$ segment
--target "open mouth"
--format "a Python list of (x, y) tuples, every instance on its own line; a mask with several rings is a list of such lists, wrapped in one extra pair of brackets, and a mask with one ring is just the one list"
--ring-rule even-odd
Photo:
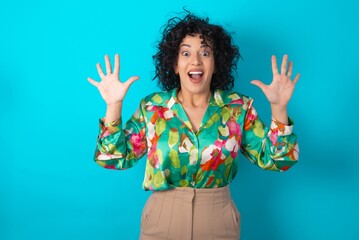
[(190, 71), (188, 74), (189, 77), (191, 81), (195, 83), (199, 83), (202, 79), (203, 75), (203, 72), (201, 71)]

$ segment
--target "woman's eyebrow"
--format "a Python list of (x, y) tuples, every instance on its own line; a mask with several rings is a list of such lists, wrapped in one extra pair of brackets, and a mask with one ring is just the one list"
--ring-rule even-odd
[(187, 44), (181, 44), (180, 47), (189, 47), (190, 49), (191, 45)]
[[(191, 48), (191, 45), (187, 44), (181, 44), (180, 47), (187, 47)], [(202, 48), (210, 47), (210, 46), (206, 44), (203, 44), (199, 47)]]

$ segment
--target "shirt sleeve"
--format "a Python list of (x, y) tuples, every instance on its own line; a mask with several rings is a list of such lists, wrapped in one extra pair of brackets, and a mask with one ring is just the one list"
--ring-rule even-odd
[(273, 118), (269, 129), (261, 120), (260, 120), (256, 111), (252, 104), (253, 104), (252, 98), (248, 103), (243, 130), (241, 148), (241, 152), (253, 163), (263, 169), (277, 171), (286, 171), (297, 162), (299, 155), (299, 150), (297, 142), (297, 136), (292, 131), (294, 122), (289, 118), (289, 125), (284, 124), (274, 119)]
[(143, 104), (142, 100), (140, 105), (136, 111), (126, 123), (124, 127), (122, 127), (122, 119), (117, 120), (108, 124), (104, 124), (103, 119), (100, 119), (100, 129), (98, 137), (94, 159), (99, 165), (105, 168), (122, 170), (127, 169), (135, 165), (138, 161), (147, 151), (147, 144), (145, 132), (146, 128), (145, 120), (143, 112)]

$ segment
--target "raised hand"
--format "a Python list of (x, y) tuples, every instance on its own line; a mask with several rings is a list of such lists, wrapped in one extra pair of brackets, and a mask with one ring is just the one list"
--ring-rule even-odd
[(98, 82), (89, 77), (88, 81), (98, 89), (102, 97), (108, 106), (121, 104), (131, 84), (140, 78), (137, 76), (133, 76), (129, 78), (126, 82), (121, 82), (119, 78), (120, 62), (119, 54), (115, 54), (115, 64), (113, 74), (109, 56), (105, 54), (106, 76), (104, 73), (99, 63), (97, 63), (97, 70), (102, 81)]
[(279, 74), (278, 70), (276, 58), (273, 54), (271, 61), (272, 61), (272, 65), (273, 79), (271, 84), (267, 85), (258, 80), (251, 81), (251, 83), (259, 87), (263, 92), (273, 107), (273, 106), (286, 107), (293, 93), (296, 84), (300, 76), (299, 72), (292, 81), (291, 79), (293, 64), (290, 60), (288, 70), (287, 67), (288, 59), (288, 55), (284, 55), (281, 66), (280, 72)]

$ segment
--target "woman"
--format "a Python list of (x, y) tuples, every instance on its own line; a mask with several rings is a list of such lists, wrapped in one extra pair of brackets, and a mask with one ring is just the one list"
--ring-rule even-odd
[(279, 73), (275, 56), (272, 56), (273, 82), (268, 86), (257, 80), (251, 81), (262, 90), (271, 104), (272, 116), (271, 128), (267, 128), (258, 117), (253, 105), (253, 99), (229, 90), (233, 85), (234, 79), (231, 72), (235, 69), (240, 55), (237, 47), (232, 44), (230, 35), (220, 26), (210, 24), (207, 19), (201, 19), (189, 13), (184, 19), (176, 18), (170, 19), (163, 32), (163, 36), (154, 59), (156, 67), (156, 77), (164, 92), (154, 93), (142, 99), (138, 109), (122, 128), (121, 118), (122, 102), (130, 85), (139, 78), (135, 76), (124, 82), (119, 81), (119, 55), (115, 54), (115, 64), (113, 74), (108, 55), (105, 56), (107, 75), (104, 74), (99, 64), (96, 65), (102, 81), (98, 82), (89, 78), (90, 83), (97, 87), (107, 105), (106, 117), (100, 121), (100, 129), (95, 156), (95, 161), (103, 167), (113, 169), (126, 169), (135, 165), (140, 158), (147, 154), (147, 160), (143, 188), (153, 191), (143, 211), (141, 225), (141, 239), (239, 239), (240, 225), (239, 214), (229, 193), (228, 185), (237, 174), (239, 150), (255, 164), (264, 169), (284, 172), (298, 161), (298, 147), (295, 136), (292, 132), (292, 123), (287, 114), (287, 105), (292, 95), (295, 85), (299, 78), (299, 73), (291, 80), (293, 64), (288, 62), (288, 55), (283, 57)]

